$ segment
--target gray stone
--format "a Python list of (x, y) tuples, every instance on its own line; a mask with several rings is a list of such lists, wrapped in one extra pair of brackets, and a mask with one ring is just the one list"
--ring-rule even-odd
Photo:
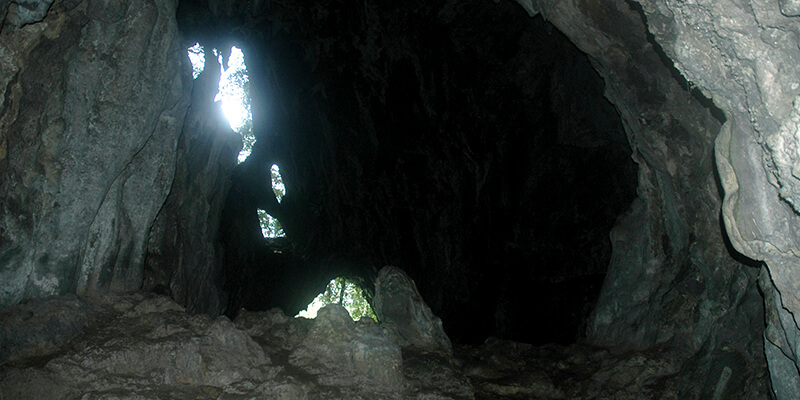
[(403, 363), (400, 347), (392, 342), (383, 329), (367, 318), (355, 323), (347, 311), (341, 305), (331, 304), (320, 309), (311, 329), (301, 345), (291, 352), (289, 362), (293, 365), (301, 367), (318, 376), (319, 383), (329, 386), (348, 386), (355, 382), (359, 382), (377, 392), (396, 393), (402, 389), (403, 382), (402, 367)]
[[(605, 282), (588, 327), (589, 340), (594, 343), (626, 349), (644, 349), (666, 344), (684, 349), (685, 362), (714, 364), (713, 359), (726, 353), (717, 350), (733, 346), (754, 368), (737, 372), (750, 373), (749, 379), (765, 393), (768, 382), (755, 373), (765, 361), (760, 342), (759, 296), (755, 283), (757, 271), (732, 259), (719, 228), (718, 210), (724, 205), (718, 191), (712, 158), (722, 118), (730, 119), (729, 108), (712, 96), (725, 115), (706, 107), (710, 102), (704, 99), (719, 85), (737, 86), (720, 61), (730, 59), (732, 55), (708, 56), (718, 50), (708, 24), (720, 3), (710, 1), (702, 7), (670, 1), (615, 1), (587, 4), (540, 0), (535, 8), (593, 59), (593, 63), (606, 82), (606, 95), (617, 108), (624, 122), (635, 161), (639, 166), (638, 198), (628, 212), (619, 218), (611, 233), (613, 252)], [(718, 382), (717, 375), (694, 393), (713, 393)], [(788, 85), (795, 74), (790, 73), (777, 78)], [(680, 375), (686, 385), (693, 385), (691, 374)], [(692, 68), (706, 69), (702, 76), (686, 72)], [(672, 62), (691, 82), (685, 82), (673, 68)], [(659, 43), (647, 42), (651, 32)], [(735, 7), (726, 7), (722, 12), (735, 13)], [(691, 358), (693, 354), (708, 358), (703, 361)], [(729, 338), (730, 342), (712, 339), (716, 336)], [(744, 14), (735, 14), (732, 19), (744, 18)], [(725, 187), (725, 173), (720, 172)], [(753, 38), (763, 45), (757, 34)], [(684, 43), (692, 36), (691, 45)], [(672, 59), (665, 59), (661, 51)]]
[[(585, 375), (611, 389), (586, 384), (575, 396), (552, 376), (534, 368), (522, 382), (480, 381), (479, 390), (489, 395), (561, 398), (669, 398), (680, 392), (660, 390), (679, 387), (687, 398), (728, 398), (739, 381), (752, 383), (745, 399), (768, 393), (765, 378), (757, 374), (766, 356), (776, 397), (791, 398), (799, 383), (796, 316), (800, 309), (798, 253), (800, 246), (800, 183), (797, 152), (800, 123), (800, 48), (798, 44), (798, 1), (675, 0), (554, 1), (519, 1), (529, 13), (539, 12), (589, 55), (607, 84), (606, 93), (623, 118), (639, 173), (639, 198), (611, 232), (614, 249), (608, 276), (589, 326), (590, 342), (640, 354), (618, 357), (572, 349), (591, 363), (602, 357), (610, 363)], [(0, 53), (0, 305), (14, 304), (23, 299), (75, 292), (91, 295), (139, 288), (146, 245), (154, 256), (186, 255), (184, 264), (154, 266), (152, 285), (169, 284), (175, 296), (194, 311), (221, 312), (224, 295), (214, 286), (216, 250), (187, 245), (213, 246), (224, 182), (191, 186), (194, 179), (206, 175), (225, 181), (225, 167), (201, 156), (206, 148), (223, 154), (224, 139), (193, 153), (194, 144), (208, 137), (185, 135), (186, 157), (176, 162), (176, 148), (188, 97), (188, 69), (178, 42), (174, 19), (176, 2), (59, 2), (33, 1), (2, 2), (0, 13), (4, 17)], [(137, 332), (112, 332), (141, 356), (115, 348), (111, 327), (88, 334), (72, 354), (58, 356), (44, 369), (13, 369), (3, 376), (5, 397), (54, 398), (126, 398), (118, 389), (143, 398), (212, 396), (199, 386), (178, 387), (179, 376), (201, 379), (195, 364), (199, 346), (230, 340), (233, 355), (254, 346), (223, 320), (189, 319), (174, 304), (147, 302), (129, 305), (130, 314), (119, 318)], [(232, 395), (270, 390), (286, 397), (342, 393), (365, 396), (330, 368), (372, 368), (353, 343), (376, 341), (392, 361), (391, 339), (409, 349), (450, 353), (450, 342), (406, 275), (395, 272), (386, 276), (376, 297), (390, 340), (374, 326), (348, 325), (338, 311), (330, 311), (321, 322), (296, 322), (282, 317), (251, 327), (280, 344), (279, 350), (295, 354), (296, 368), (330, 380), (320, 389), (290, 381), (251, 386), (252, 371), (226, 370), (209, 383), (230, 385)], [(721, 209), (727, 235), (736, 251), (767, 265), (760, 279), (768, 326), (763, 338), (754, 269), (731, 259), (716, 217)], [(443, 362), (408, 370), (414, 381), (430, 370), (461, 387), (456, 367)], [(161, 207), (173, 182), (173, 167), (184, 168), (169, 207)], [(84, 322), (81, 309), (63, 330), (70, 338)], [(100, 373), (115, 377), (105, 386), (79, 386)], [(233, 15), (233, 2), (210, 3), (217, 15)], [(668, 359), (642, 351), (680, 348)], [(95, 348), (128, 365), (118, 366), (91, 351)], [(712, 100), (724, 115), (718, 120), (706, 106)], [(377, 378), (395, 382), (394, 375), (378, 368)], [(714, 157), (724, 197), (720, 198), (714, 171)], [(420, 390), (418, 398), (447, 396)], [(651, 381), (637, 379), (636, 370), (645, 370)], [(170, 390), (152, 389), (169, 378)], [(145, 376), (146, 367), (162, 373), (160, 377)], [(175, 350), (175, 361), (158, 353)], [(135, 339), (138, 331), (156, 344)], [(351, 358), (332, 359), (328, 350)], [(172, 361), (178, 376), (165, 372)], [(171, 213), (194, 219), (185, 224)], [(344, 342), (329, 336), (340, 331)], [(467, 396), (455, 388), (447, 393)]]
[(92, 312), (92, 307), (73, 295), (68, 296), (49, 298), (43, 301), (16, 305), (0, 309), (0, 364), (22, 358), (39, 356), (53, 352), (77, 335), (89, 322)]
[(222, 260), (217, 251), (216, 243), (222, 211), (230, 186), (230, 176), (236, 164), (237, 155), (242, 146), (241, 136), (231, 130), (229, 123), (222, 113), (219, 102), (213, 102), (219, 86), (220, 64), (215, 58), (208, 57), (204, 70), (194, 82), (191, 105), (188, 110), (177, 148), (177, 166), (171, 190), (150, 231), (148, 239), (143, 290), (152, 290), (158, 286), (167, 287), (173, 298), (187, 307), (190, 312), (204, 312), (216, 317), (226, 310), (226, 298), (219, 285)]
[(379, 271), (375, 284), (375, 295), (373, 299), (373, 308), (381, 323), (396, 335), (401, 346), (425, 351), (451, 353), (453, 347), (443, 329), (441, 320), (434, 315), (419, 293), (413, 280), (403, 271), (396, 267), (387, 266)]
[[(46, 15), (48, 10), (52, 4), (54, 0), (14, 0), (10, 1), (11, 6), (9, 8), (8, 15), (3, 14), (8, 23), (15, 27), (21, 27), (28, 24), (42, 21)], [(0, 27), (2, 27), (2, 20), (0, 20)], [(5, 8), (0, 8), (0, 10), (5, 11)]]
[[(761, 0), (748, 3), (706, 0), (684, 3), (665, 0), (640, 0), (648, 20), (663, 21), (657, 25), (651, 25), (650, 30), (683, 75), (703, 90), (725, 114), (726, 120), (716, 141), (716, 161), (724, 192), (722, 211), (726, 231), (734, 248), (749, 258), (766, 262), (772, 284), (779, 295), (780, 303), (766, 301), (767, 314), (772, 316), (800, 313), (800, 295), (796, 289), (800, 276), (796, 249), (800, 246), (798, 205), (800, 185), (797, 178), (798, 102), (800, 95), (800, 51), (796, 19), (788, 18), (795, 13), (795, 2), (770, 2)], [(784, 371), (777, 376), (772, 376), (773, 388), (791, 388), (799, 378), (795, 368), (793, 378), (786, 374), (785, 362), (770, 356), (771, 363), (777, 361), (781, 364), (769, 369)], [(785, 329), (786, 337), (796, 335), (797, 325), (780, 322), (780, 327), (773, 326), (782, 319), (771, 317), (767, 333)], [(782, 348), (791, 359), (798, 360), (796, 349)], [(794, 398), (786, 393), (776, 393), (779, 398)], [(777, 344), (771, 339), (768, 348)]]
[(464, 373), (459, 363), (451, 357), (444, 356), (440, 353), (420, 353), (416, 351), (404, 351), (403, 371), (406, 378), (414, 389), (408, 393), (409, 397), (414, 396), (419, 399), (428, 398), (433, 399), (440, 398), (475, 399), (475, 391), (471, 381)]
[(66, 293), (96, 294), (111, 291), (131, 291), (141, 287), (146, 236), (169, 190), (173, 178), (177, 143), (187, 105), (190, 76), (185, 73), (188, 64), (180, 58), (177, 27), (174, 17), (177, 1), (131, 2), (93, 3), (91, 8), (57, 3), (40, 23), (2, 32), (0, 43), (3, 60), (4, 99), (0, 130), (0, 255), (2, 261), (0, 303), (7, 306), (23, 299)]
[(771, 379), (773, 392), (778, 399), (786, 399), (791, 398), (800, 392), (800, 376), (798, 376), (794, 349), (800, 342), (800, 335), (794, 317), (782, 304), (781, 295), (775, 286), (766, 268), (762, 268), (759, 282), (764, 298), (767, 325), (763, 340)]
[[(331, 305), (321, 309), (317, 320), (287, 317), (278, 310), (263, 312), (244, 312), (235, 324), (223, 317), (213, 319), (205, 315), (188, 315), (183, 307), (166, 297), (148, 293), (121, 297), (104, 297), (91, 306), (98, 309), (97, 316), (66, 346), (63, 342), (45, 347), (47, 338), (39, 336), (31, 344), (41, 351), (21, 353), (19, 359), (0, 370), (0, 398), (29, 399), (51, 398), (68, 399), (195, 399), (200, 398), (233, 399), (251, 398), (312, 399), (350, 398), (357, 399), (439, 398), (444, 399), (472, 399), (472, 386), (462, 373), (458, 362), (448, 355), (417, 353), (405, 364), (399, 346), (391, 342), (392, 337), (379, 325), (370, 319), (354, 322), (340, 305)], [(23, 308), (6, 309), (11, 322), (29, 314)], [(69, 306), (54, 307), (50, 299), (39, 304), (37, 310), (48, 307), (68, 310)]]
[(800, 1), (796, 0), (781, 0), (779, 1), (781, 13), (788, 17), (795, 17), (800, 16)]
[(491, 338), (484, 345), (456, 346), (456, 356), (463, 364), (463, 368), (475, 388), (476, 398), (506, 399), (519, 398), (583, 400), (596, 399), (678, 399), (679, 385), (676, 376), (681, 367), (680, 358), (675, 350), (666, 349), (614, 354), (605, 349), (581, 345), (536, 347), (525, 344)]
[(84, 330), (65, 353), (59, 353), (42, 368), (13, 369), (0, 377), (2, 398), (28, 399), (49, 398), (85, 398), (90, 399), (113, 398), (195, 398), (203, 393), (234, 393), (241, 390), (253, 390), (255, 382), (269, 381), (278, 371), (254, 340), (224, 317), (215, 320), (203, 315), (190, 316), (178, 305), (168, 298), (135, 296), (130, 298), (105, 300), (106, 318)]
[[(245, 312), (233, 323), (223, 317), (213, 319), (204, 315), (188, 315), (181, 306), (167, 297), (145, 294), (120, 297), (105, 297), (90, 306), (98, 311), (85, 328), (66, 345), (43, 346), (39, 352), (27, 354), (0, 369), (0, 396), (5, 399), (252, 399), (440, 399), (467, 400), (475, 398), (508, 399), (532, 398), (545, 399), (685, 399), (701, 391), (707, 399), (756, 399), (761, 395), (741, 371), (748, 368), (746, 358), (729, 348), (716, 357), (696, 357), (696, 381), (687, 386), (680, 376), (685, 368), (683, 349), (666, 347), (617, 354), (606, 349), (584, 345), (539, 347), (492, 338), (482, 345), (455, 345), (454, 355), (399, 349), (387, 331), (370, 319), (354, 322), (340, 305), (331, 305), (322, 309), (317, 320), (288, 317), (277, 309), (264, 312)], [(27, 305), (28, 309), (51, 309), (71, 310), (70, 299), (51, 299)], [(29, 315), (21, 306), (5, 309), (7, 317), (15, 318)], [(720, 364), (702, 364), (722, 360)]]

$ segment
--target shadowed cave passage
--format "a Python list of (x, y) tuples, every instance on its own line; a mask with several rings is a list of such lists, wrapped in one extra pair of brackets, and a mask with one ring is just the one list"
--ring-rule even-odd
[[(630, 206), (636, 185), (636, 169), (625, 133), (615, 108), (603, 96), (604, 84), (586, 57), (546, 21), (525, 16), (512, 4), (475, 4), (481, 12), (456, 10), (455, 15), (423, 21), (386, 20), (386, 26), (370, 28), (344, 14), (335, 33), (329, 25), (304, 22), (313, 36), (299, 41), (286, 32), (255, 43), (247, 30), (237, 39), (245, 52), (252, 84), (254, 132), (257, 140), (250, 158), (236, 168), (222, 218), (221, 239), (226, 249), (224, 287), (229, 295), (226, 314), (234, 316), (239, 309), (264, 310), (278, 305), (292, 315), (307, 305), (335, 275), (350, 274), (369, 281), (378, 265), (399, 265), (409, 272), (454, 342), (481, 342), (492, 336), (533, 343), (571, 343), (583, 335), (586, 320), (598, 296), (611, 255), (610, 230), (617, 216)], [(349, 29), (379, 29), (387, 42), (405, 43), (398, 48), (375, 44), (385, 55), (372, 61), (353, 56), (359, 50), (338, 34)], [(265, 240), (255, 226), (256, 208), (279, 218), (287, 235), (285, 241)], [(279, 204), (267, 188), (269, 164), (279, 161), (288, 193)], [(220, 34), (195, 20), (180, 19), (189, 40)], [(320, 50), (318, 40), (336, 43), (327, 51)]]
[[(800, 3), (793, 0), (645, 0), (557, 1), (411, 0), (401, 3), (329, 0), (308, 3), (220, 0), (0, 1), (0, 331), (0, 398), (262, 398), (643, 399), (795, 399), (800, 391), (797, 338), (800, 181), (797, 176), (800, 117)], [(238, 164), (243, 142), (214, 100), (223, 66), (216, 57), (194, 81), (186, 50), (197, 44), (211, 50), (241, 48), (251, 89), (252, 153)], [(353, 321), (341, 306), (324, 307), (316, 319), (292, 318), (337, 276), (358, 282), (380, 320)], [(285, 236), (264, 234), (262, 221), (267, 214), (280, 220)], [(272, 165), (278, 165), (287, 193), (281, 200), (271, 186)]]

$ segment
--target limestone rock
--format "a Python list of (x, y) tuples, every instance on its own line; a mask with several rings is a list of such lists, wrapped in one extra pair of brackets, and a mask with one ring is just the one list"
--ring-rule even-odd
[[(333, 253), (381, 260), (410, 258), (422, 294), (446, 321), (464, 320), (460, 333), (514, 332), (503, 325), (516, 298), (495, 292), (524, 293), (531, 281), (522, 282), (538, 238), (515, 222), (534, 207), (540, 174), (507, 179), (546, 164), (569, 170), (560, 163), (527, 164), (531, 148), (542, 148), (527, 128), (559, 125), (572, 134), (553, 136), (571, 146), (598, 138), (584, 132), (605, 131), (599, 123), (577, 124), (582, 115), (595, 122), (618, 112), (628, 141), (639, 170), (637, 200), (614, 226), (608, 275), (588, 327), (590, 341), (625, 353), (570, 349), (576, 359), (560, 364), (545, 361), (568, 355), (550, 348), (529, 356), (552, 368), (543, 370), (515, 356), (477, 349), (478, 357), (507, 361), (510, 369), (479, 362), (472, 380), (480, 395), (494, 397), (589, 398), (759, 398), (770, 391), (762, 366), (768, 361), (774, 395), (791, 399), (798, 386), (799, 291), (800, 187), (797, 146), (800, 121), (800, 55), (797, 0), (698, 0), (518, 1), (523, 5), (472, 1), (421, 2), (397, 13), (367, 0), (348, 12), (323, 6), (313, 10), (226, 1), (188, 2), (187, 31), (203, 36), (235, 31), (263, 41), (248, 43), (258, 53), (266, 37), (278, 51), (271, 58), (261, 54), (252, 76), (264, 79), (253, 104), (280, 128), (257, 122), (260, 162), (281, 158), (294, 168), (286, 178), (298, 190), (278, 206), (302, 250), (319, 260)], [(152, 283), (171, 285), (174, 295), (192, 311), (221, 312), (225, 295), (219, 291), (215, 239), (227, 172), (221, 163), (223, 142), (206, 135), (184, 136), (182, 159), (175, 152), (191, 85), (174, 18), (177, 1), (0, 0), (0, 306), (52, 294), (130, 291), (141, 286), (146, 242), (153, 258)], [(418, 398), (470, 397), (441, 326), (406, 275), (398, 275), (399, 289), (378, 294), (389, 339), (378, 329), (347, 325), (336, 310), (319, 322), (298, 322), (277, 314), (251, 315), (242, 322), (265, 356), (236, 367), (207, 380), (191, 365), (209, 342), (238, 354), (254, 346), (227, 322), (188, 316), (169, 301), (120, 300), (116, 320), (133, 329), (128, 334), (98, 325), (62, 354), (49, 354), (44, 367), (11, 367), (2, 374), (4, 397), (71, 398), (86, 390), (85, 398), (238, 396), (243, 393), (293, 397), (369, 397), (370, 393), (330, 368), (358, 365), (353, 343), (367, 337), (388, 353), (393, 340), (405, 347), (404, 378)], [(526, 43), (539, 36), (555, 40), (553, 26), (577, 46), (605, 81), (605, 95), (614, 105), (593, 116), (572, 111), (596, 108), (529, 91), (555, 92), (570, 73), (541, 74), (536, 70), (510, 68), (548, 58)], [(230, 294), (252, 300), (266, 291), (246, 268), (263, 268), (265, 250), (252, 212), (267, 201), (253, 187), (266, 187), (265, 175), (251, 176), (260, 186), (240, 177), (241, 224), (231, 227), (254, 237), (245, 248), (235, 235), (227, 241), (228, 282), (244, 282)], [(41, 321), (27, 321), (21, 308), (6, 317), (33, 333), (40, 346), (15, 339), (11, 358), (48, 352), (58, 344), (38, 341)], [(484, 246), (483, 259), (501, 252), (522, 267), (503, 276), (471, 253), (473, 245)], [(295, 358), (292, 372), (273, 380), (265, 354)], [(604, 240), (597, 253), (564, 246), (576, 261), (609, 259)], [(755, 269), (735, 251), (767, 265), (759, 279), (768, 325), (764, 329)], [(85, 322), (79, 305), (62, 332), (68, 338)], [(279, 269), (264, 269), (269, 282), (291, 282)], [(605, 262), (575, 262), (581, 275)], [(502, 237), (473, 238), (470, 232), (508, 232)], [(577, 196), (595, 204), (601, 188)], [(512, 5), (521, 17), (491, 11)], [(173, 182), (175, 191), (167, 207), (161, 207)], [(157, 351), (175, 350), (177, 362)], [(182, 375), (201, 383), (181, 386)], [(472, 68), (475, 53), (488, 60)], [(571, 174), (582, 177), (590, 168), (580, 167)], [(513, 29), (535, 23), (541, 30)], [(719, 208), (727, 236), (720, 232)], [(568, 209), (553, 219), (575, 214)]]
[(73, 295), (50, 298), (45, 301), (21, 304), (0, 309), (0, 359), (0, 365), (19, 358), (38, 356), (51, 353), (76, 336), (89, 322), (93, 307)]
[[(384, 7), (378, 2), (357, 3), (347, 13), (336, 3), (321, 5), (319, 13), (302, 7), (271, 9), (255, 18), (248, 13), (220, 22), (205, 2), (184, 2), (177, 17), (186, 36), (200, 39), (223, 32), (259, 32), (243, 37), (253, 89), (253, 125), (259, 142), (249, 160), (237, 168), (226, 207), (221, 239), (225, 243), (226, 279), (231, 299), (229, 310), (280, 307), (291, 313), (302, 308), (320, 291), (320, 281), (344, 270), (369, 282), (375, 277), (367, 265), (402, 265), (454, 341), (479, 342), (492, 334), (536, 343), (575, 341), (599, 291), (611, 252), (608, 231), (635, 196), (636, 166), (618, 112), (604, 96), (604, 82), (591, 66), (595, 58), (614, 52), (604, 47), (587, 57), (545, 19), (529, 17), (517, 3), (475, 0), (430, 2), (416, 0), (398, 7)], [(289, 266), (266, 250), (257, 229), (255, 209), (263, 209), (281, 220), (301, 268)], [(288, 194), (280, 204), (271, 199), (265, 165), (274, 162), (282, 166)], [(648, 64), (624, 82), (636, 85), (654, 67)], [(630, 97), (643, 100), (660, 90), (649, 84)], [(663, 128), (654, 109), (649, 116), (657, 133)], [(544, 331), (536, 321), (545, 319), (558, 326)], [(626, 71), (632, 64), (622, 59), (614, 66)], [(605, 35), (599, 33), (586, 35), (589, 42)], [(361, 263), (352, 268), (335, 265)]]
[(208, 57), (204, 70), (194, 82), (191, 99), (178, 144), (175, 176), (170, 192), (149, 233), (146, 262), (144, 272), (143, 290), (151, 290), (159, 286), (167, 288), (174, 299), (188, 308), (190, 312), (203, 312), (215, 316), (224, 312), (227, 302), (220, 283), (222, 257), (218, 252), (217, 238), (223, 206), (230, 186), (230, 176), (236, 164), (236, 156), (242, 146), (241, 136), (231, 130), (228, 122), (222, 113), (219, 102), (213, 102), (219, 89), (220, 65), (216, 59)]
[(772, 281), (766, 268), (762, 268), (759, 285), (764, 296), (765, 312), (767, 326), (764, 336), (765, 351), (769, 367), (769, 371), (772, 382), (772, 389), (778, 399), (788, 399), (800, 392), (800, 378), (797, 373), (796, 360), (792, 358), (793, 351), (800, 342), (800, 331), (798, 331), (795, 318), (782, 304), (781, 294)]
[(578, 400), (601, 399), (629, 400), (642, 399), (677, 399), (678, 385), (675, 375), (680, 368), (680, 359), (675, 352), (666, 350), (628, 353), (615, 355), (605, 349), (576, 345), (566, 347), (549, 345), (538, 347), (491, 338), (484, 345), (457, 346), (456, 354), (463, 363), (465, 371), (473, 383), (477, 398), (522, 398)]
[(405, 350), (403, 354), (403, 372), (411, 388), (408, 393), (408, 397), (420, 399), (439, 399), (448, 398), (470, 400), (475, 398), (475, 390), (470, 379), (463, 371), (459, 362), (451, 356), (438, 353), (419, 352), (418, 350)]
[(369, 318), (354, 323), (347, 311), (339, 304), (330, 304), (319, 310), (313, 325), (301, 345), (291, 352), (289, 361), (292, 365), (299, 366), (319, 376), (319, 380), (322, 384), (336, 386), (346, 386), (356, 382), (362, 382), (365, 387), (371, 387), (377, 392), (396, 393), (402, 389), (403, 381), (402, 369), (403, 363), (400, 347), (390, 341), (389, 336)]
[[(0, 305), (14, 304), (23, 299), (75, 292), (86, 294), (137, 290), (141, 285), (147, 233), (167, 195), (173, 179), (177, 141), (188, 103), (189, 67), (178, 47), (178, 29), (174, 18), (177, 0), (151, 2), (132, 0), (120, 2), (64, 1), (54, 3), (40, 22), (19, 28), (5, 27), (0, 38), (2, 99), (0, 121), (0, 253), (4, 269), (0, 273)], [(47, 2), (15, 2), (28, 5)]]
[(387, 266), (379, 271), (375, 284), (375, 295), (373, 299), (373, 308), (381, 323), (397, 335), (399, 344), (403, 347), (408, 347), (424, 351), (452, 353), (452, 346), (449, 339), (443, 329), (441, 320), (434, 315), (422, 298), (413, 280), (403, 271), (397, 267)]
[[(213, 319), (204, 315), (191, 315), (171, 299), (149, 293), (120, 297), (105, 297), (88, 306), (94, 310), (87, 326), (68, 343), (46, 345), (49, 339), (41, 334), (24, 345), (40, 351), (19, 351), (20, 358), (0, 366), (0, 399), (177, 399), (182, 400), (211, 399), (230, 400), (253, 399), (416, 399), (457, 400), (486, 399), (509, 400), (533, 398), (546, 400), (635, 399), (679, 399), (690, 398), (751, 400), (768, 398), (749, 377), (747, 359), (730, 347), (713, 357), (698, 356), (685, 363), (682, 348), (664, 347), (637, 352), (614, 353), (608, 349), (583, 345), (540, 347), (492, 338), (482, 345), (456, 345), (453, 354), (423, 352), (408, 348), (401, 351), (393, 336), (372, 320), (352, 321), (340, 305), (331, 305), (321, 310), (317, 320), (287, 317), (278, 309), (262, 312), (243, 312), (234, 324), (224, 317)], [(72, 299), (50, 299), (26, 305), (27, 309), (72, 311)], [(25, 308), (8, 308), (0, 321), (4, 325), (29, 315)], [(680, 377), (684, 369), (697, 380), (688, 382)], [(709, 366), (703, 362), (719, 360), (723, 362)], [(41, 327), (28, 325), (33, 334)]]
[[(796, 267), (799, 260), (796, 249), (800, 246), (800, 207), (800, 183), (797, 172), (798, 120), (798, 98), (800, 94), (800, 51), (795, 1), (770, 2), (761, 0), (746, 4), (730, 0), (722, 1), (700, 0), (690, 4), (666, 0), (639, 0), (650, 25), (650, 31), (680, 72), (696, 85), (724, 111), (726, 120), (716, 141), (716, 161), (724, 193), (723, 210), (726, 231), (734, 248), (749, 258), (765, 262), (770, 273), (760, 275), (766, 294), (777, 290), (781, 302), (767, 300), (769, 332), (785, 331), (788, 337), (796, 335), (797, 323), (787, 325), (774, 316), (800, 313), (800, 295), (796, 289), (800, 276)], [(770, 342), (768, 349), (773, 386), (779, 398), (793, 398), (777, 390), (796, 387), (798, 379), (797, 369), (787, 375), (786, 361), (774, 357), (776, 343)], [(800, 359), (796, 350), (782, 347), (792, 361)]]
[(62, 353), (56, 352), (45, 366), (11, 370), (0, 377), (2, 398), (29, 399), (54, 398), (108, 398), (112, 396), (131, 399), (136, 394), (149, 398), (194, 398), (203, 393), (230, 393), (243, 390), (252, 390), (255, 382), (269, 381), (277, 372), (266, 355), (250, 336), (239, 330), (224, 316), (214, 320), (204, 315), (190, 316), (178, 305), (165, 297), (146, 297), (138, 296), (125, 301), (109, 300), (109, 317), (81, 333), (68, 350)]
[[(52, 4), (54, 0), (16, 0), (12, 1), (4, 1), (2, 6), (0, 6), (0, 11), (3, 15), (0, 19), (0, 31), (3, 25), (3, 18), (14, 27), (21, 27), (25, 25), (41, 21), (46, 15), (49, 8)], [(7, 16), (5, 6), (9, 7)]]
[[(257, 398), (302, 399), (395, 399), (428, 398), (468, 400), (473, 398), (472, 387), (456, 360), (446, 354), (414, 353), (405, 363), (400, 348), (380, 325), (370, 319), (354, 322), (340, 305), (329, 305), (321, 310), (317, 319), (289, 318), (277, 310), (265, 312), (245, 312), (233, 323), (224, 317), (213, 319), (205, 315), (188, 315), (184, 308), (169, 298), (148, 293), (119, 297), (105, 297), (92, 304), (96, 311), (87, 326), (68, 343), (49, 344), (47, 336), (40, 335), (21, 345), (17, 360), (6, 363), (0, 369), (0, 397), (19, 399), (57, 398), (62, 399), (190, 399), (205, 398), (226, 399)], [(0, 323), (19, 321), (29, 314), (22, 308), (9, 308)], [(72, 308), (68, 302), (53, 299), (41, 302), (36, 309), (52, 308), (67, 311)], [(39, 327), (30, 325), (17, 328), (22, 334), (27, 327), (34, 335)]]

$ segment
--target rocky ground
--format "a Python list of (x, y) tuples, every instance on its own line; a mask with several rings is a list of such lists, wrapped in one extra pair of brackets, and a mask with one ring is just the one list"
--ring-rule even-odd
[[(395, 269), (381, 281), (395, 286), (376, 291), (379, 324), (368, 318), (354, 323), (345, 309), (335, 304), (324, 307), (314, 320), (289, 317), (278, 309), (262, 312), (241, 312), (234, 322), (224, 317), (213, 319), (205, 314), (191, 315), (168, 297), (145, 293), (89, 301), (75, 297), (61, 297), (0, 309), (0, 399), (377, 399), (678, 399), (677, 377), (681, 366), (671, 350), (616, 354), (608, 350), (584, 345), (535, 347), (527, 344), (491, 339), (480, 345), (451, 345), (441, 330), (441, 324), (419, 297), (414, 284)], [(722, 375), (719, 393), (729, 384)]]

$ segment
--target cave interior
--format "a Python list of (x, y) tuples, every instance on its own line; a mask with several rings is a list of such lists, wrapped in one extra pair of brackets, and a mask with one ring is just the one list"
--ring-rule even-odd
[[(364, 12), (332, 4), (327, 16), (301, 20), (316, 30), (301, 42), (286, 33), (268, 37), (271, 21), (254, 19), (238, 30), (204, 10), (205, 20), (190, 5), (178, 7), (178, 20), (187, 41), (209, 48), (235, 45), (243, 48), (251, 81), (253, 125), (256, 142), (248, 159), (235, 168), (220, 225), (220, 241), (226, 246), (222, 290), (229, 295), (224, 312), (234, 318), (239, 309), (262, 310), (277, 306), (292, 314), (302, 309), (335, 276), (346, 276), (369, 285), (380, 266), (396, 264), (409, 272), (455, 342), (480, 343), (490, 336), (537, 344), (574, 342), (580, 335), (601, 288), (611, 256), (610, 230), (618, 215), (627, 209), (635, 196), (636, 168), (620, 117), (603, 94), (604, 83), (583, 53), (540, 17), (529, 18), (515, 3), (478, 3), (437, 16), (444, 4), (428, 5), (412, 14), (400, 9), (373, 26), (365, 26)], [(315, 47), (327, 40), (339, 42), (352, 31), (377, 35), (376, 58), (365, 65), (362, 50), (345, 43), (330, 52)], [(257, 208), (278, 217), (287, 235), (283, 239), (265, 240), (255, 218)], [(269, 187), (269, 166), (279, 164), (288, 193), (279, 204)], [(241, 38), (222, 34), (237, 30)]]
[[(604, 348), (616, 355), (642, 352), (672, 360), (667, 380), (680, 399), (793, 399), (800, 391), (797, 356), (800, 333), (793, 313), (800, 310), (796, 249), (800, 247), (800, 151), (800, 73), (800, 3), (796, 0), (774, 2), (635, 0), (554, 2), (546, 0), (413, 0), (399, 4), (334, 0), (295, 3), (255, 0), (198, 0), (101, 2), (76, 0), (10, 1), (0, 2), (1, 86), (0, 142), (0, 304), (11, 310), (51, 296), (79, 296), (83, 301), (112, 294), (155, 293), (168, 296), (192, 314), (239, 321), (277, 308), (287, 315), (297, 315), (337, 276), (358, 284), (371, 302), (381, 267), (394, 265), (410, 277), (458, 352), (501, 343), (525, 344), (527, 349)], [(214, 100), (233, 45), (242, 51), (247, 68), (251, 142), (247, 159), (236, 160), (243, 145)], [(197, 44), (206, 51), (204, 71), (194, 78), (186, 50)], [(259, 209), (280, 221), (284, 236), (264, 237)], [(272, 187), (271, 166), (279, 166), (286, 195), (277, 196)], [(5, 330), (2, 351), (9, 352), (21, 332)]]

